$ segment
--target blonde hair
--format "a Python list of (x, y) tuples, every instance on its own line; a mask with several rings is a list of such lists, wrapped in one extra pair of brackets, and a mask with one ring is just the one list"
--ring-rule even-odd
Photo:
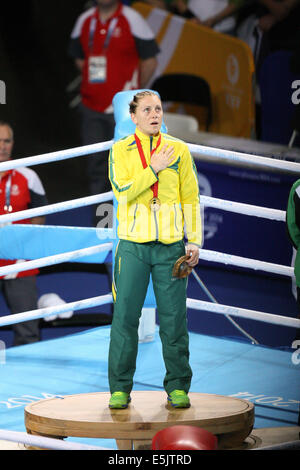
[(131, 102), (129, 104), (129, 110), (130, 114), (135, 114), (137, 106), (138, 106), (140, 100), (147, 96), (156, 96), (158, 97), (157, 93), (154, 92), (149, 90), (145, 90), (145, 91), (138, 92), (133, 98)]

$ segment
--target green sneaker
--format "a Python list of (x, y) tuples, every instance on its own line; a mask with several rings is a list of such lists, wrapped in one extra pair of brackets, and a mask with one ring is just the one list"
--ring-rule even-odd
[(172, 406), (178, 408), (189, 408), (190, 406), (190, 402), (189, 398), (184, 390), (173, 390), (168, 396), (168, 401), (171, 405)]
[(130, 396), (127, 392), (115, 391), (111, 396), (109, 403), (109, 408), (116, 409), (123, 409), (128, 407), (128, 404), (131, 400)]

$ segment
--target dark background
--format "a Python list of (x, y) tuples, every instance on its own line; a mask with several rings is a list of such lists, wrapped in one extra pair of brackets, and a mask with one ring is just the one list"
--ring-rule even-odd
[[(0, 13), (0, 79), (6, 83), (6, 105), (0, 105), (0, 119), (10, 121), (15, 133), (14, 158), (21, 158), (80, 146), (79, 121), (76, 109), (71, 109), (69, 103), (75, 95), (67, 92), (67, 87), (78, 74), (72, 60), (68, 55), (68, 41), (75, 22), (79, 14), (92, 3), (85, 0), (50, 0), (25, 0), (21, 2), (1, 2)], [(84, 156), (60, 162), (35, 166), (34, 169), (42, 179), (50, 203), (59, 202), (68, 199), (87, 195), (87, 184), (85, 174)]]

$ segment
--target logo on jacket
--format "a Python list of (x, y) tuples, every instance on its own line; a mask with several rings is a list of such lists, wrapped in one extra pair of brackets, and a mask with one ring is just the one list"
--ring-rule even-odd
[(19, 188), (17, 184), (13, 184), (11, 190), (11, 195), (13, 196), (17, 196), (21, 193), (20, 192)]

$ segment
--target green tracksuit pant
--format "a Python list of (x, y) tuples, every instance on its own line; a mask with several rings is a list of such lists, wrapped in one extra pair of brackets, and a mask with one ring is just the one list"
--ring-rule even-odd
[[(137, 243), (124, 240), (120, 240), (115, 256), (113, 287), (114, 299), (114, 311), (111, 332), (108, 369), (110, 389), (111, 393), (118, 391), (123, 391), (128, 393), (132, 390), (138, 346), (138, 326), (151, 274), (156, 301), (160, 327), (159, 332), (162, 343), (162, 349), (166, 372), (163, 385), (167, 393), (177, 389), (189, 391), (192, 373), (189, 363), (189, 340), (187, 327), (186, 306), (186, 295), (187, 279), (172, 279), (172, 269), (177, 259), (185, 254), (184, 240), (168, 245), (159, 242)], [(153, 358), (153, 368), (155, 368), (155, 358)]]

